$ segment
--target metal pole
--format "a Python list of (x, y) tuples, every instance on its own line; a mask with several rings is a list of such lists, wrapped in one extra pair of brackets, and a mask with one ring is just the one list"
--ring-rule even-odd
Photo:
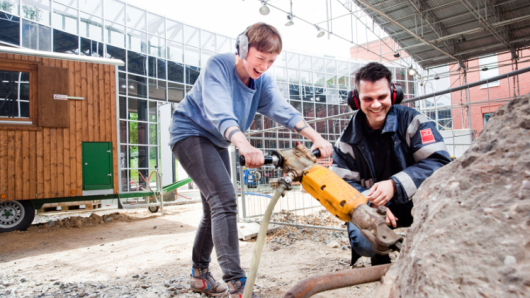
[(315, 294), (322, 292), (356, 285), (365, 283), (374, 282), (380, 280), (392, 264), (384, 264), (386, 265), (373, 266), (365, 268), (359, 268), (352, 270), (345, 270), (337, 272), (315, 275), (305, 279), (294, 286), (285, 294), (284, 298), (308, 298)]
[(458, 91), (488, 83), (494, 81), (507, 78), (521, 74), (530, 71), (530, 66), (522, 69), (514, 71), (486, 79), (467, 84), (467, 72), (464, 70), (465, 85), (457, 87), (447, 89), (442, 91), (420, 96), (413, 98), (405, 100), (402, 103), (412, 102), (423, 99), (432, 97), (436, 95), (440, 95)]
[(464, 81), (465, 85), (463, 86), (467, 86), (466, 91), (466, 99), (467, 121), (468, 129), (470, 130), (472, 129), (471, 118), (471, 114), (469, 102), (469, 86), (467, 83), (467, 72), (468, 71), (464, 70)]
[[(229, 152), (231, 152), (231, 176), (234, 189), (234, 193), (236, 194), (236, 203), (237, 201), (238, 194), (237, 179), (237, 168), (236, 163), (237, 159), (237, 155), (235, 147), (232, 143), (229, 148)], [(242, 220), (241, 219), (241, 215), (239, 211), (237, 215), (238, 221)], [(238, 208), (240, 212), (241, 211), (241, 207), (238, 203)]]
[(326, 12), (327, 24), (328, 40), (330, 39), (330, 32), (329, 15), (329, 0), (326, 0)]
[(157, 192), (159, 193), (160, 197), (161, 214), (164, 215), (164, 195), (162, 187), (162, 173), (159, 172), (158, 168), (156, 169), (157, 173)]
[(245, 183), (244, 179), (243, 166), (240, 165), (240, 179), (241, 195), (243, 214), (243, 218), (244, 220), (247, 216), (246, 211), (246, 207), (245, 188)]

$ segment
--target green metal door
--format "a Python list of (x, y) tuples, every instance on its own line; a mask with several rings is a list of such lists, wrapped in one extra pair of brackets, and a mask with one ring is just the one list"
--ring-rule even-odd
[(108, 142), (87, 142), (82, 143), (83, 185), (83, 190), (88, 190), (111, 189), (113, 184), (112, 153), (112, 143)]

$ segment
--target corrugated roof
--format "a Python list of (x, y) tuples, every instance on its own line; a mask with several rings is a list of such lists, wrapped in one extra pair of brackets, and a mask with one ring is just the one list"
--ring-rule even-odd
[(486, 0), (478, 2), (470, 0), (396, 0), (392, 1), (372, 0), (352, 0), (375, 20), (400, 46), (424, 68), (433, 67), (448, 63), (455, 63), (472, 59), (492, 53), (511, 51), (530, 46), (530, 0), (506, 0), (502, 1)]

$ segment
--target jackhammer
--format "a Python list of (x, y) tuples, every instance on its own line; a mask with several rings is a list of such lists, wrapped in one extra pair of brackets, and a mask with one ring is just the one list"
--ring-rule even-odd
[[(265, 156), (265, 164), (272, 164), (283, 170), (285, 177), (279, 179), (277, 189), (268, 206), (263, 218), (257, 240), (244, 292), (243, 298), (249, 298), (252, 292), (256, 276), (262, 249), (273, 209), (280, 196), (284, 196), (288, 190), (292, 190), (292, 182), (301, 182), (302, 187), (331, 213), (340, 220), (347, 222), (351, 222), (360, 229), (362, 233), (372, 244), (376, 253), (382, 255), (395, 251), (400, 251), (403, 239), (386, 225), (386, 207), (373, 208), (367, 205), (368, 200), (358, 191), (329, 169), (317, 164), (317, 157), (320, 157), (320, 151), (316, 150), (312, 152), (299, 142), (295, 148), (281, 151), (273, 151), (272, 156)], [(245, 159), (240, 155), (240, 165), (245, 165)]]

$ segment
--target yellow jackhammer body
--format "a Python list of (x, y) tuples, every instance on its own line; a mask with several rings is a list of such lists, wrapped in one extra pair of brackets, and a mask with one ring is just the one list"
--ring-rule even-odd
[(368, 201), (362, 194), (329, 169), (320, 165), (316, 164), (316, 157), (311, 151), (302, 144), (299, 143), (295, 148), (277, 152), (275, 154), (278, 160), (278, 166), (282, 168), (285, 173), (293, 177), (293, 181), (300, 181), (303, 187), (330, 212), (339, 219), (346, 222), (351, 222), (359, 228), (364, 236), (372, 243), (376, 253), (383, 255), (395, 250), (400, 250), (402, 238), (390, 229), (386, 224), (386, 207), (372, 208), (367, 205)]
[(304, 172), (301, 183), (305, 190), (324, 206), (328, 211), (341, 220), (347, 222), (351, 221), (351, 213), (358, 207), (368, 202), (367, 198), (330, 170), (320, 165), (314, 165)]
[(359, 228), (364, 236), (373, 244), (376, 253), (381, 254), (387, 254), (394, 250), (400, 250), (402, 238), (390, 229), (386, 224), (386, 207), (373, 209), (367, 205), (368, 200), (358, 191), (329, 169), (319, 165), (313, 165), (304, 172), (301, 183), (305, 190), (309, 193), (336, 217), (345, 222), (351, 222)]

